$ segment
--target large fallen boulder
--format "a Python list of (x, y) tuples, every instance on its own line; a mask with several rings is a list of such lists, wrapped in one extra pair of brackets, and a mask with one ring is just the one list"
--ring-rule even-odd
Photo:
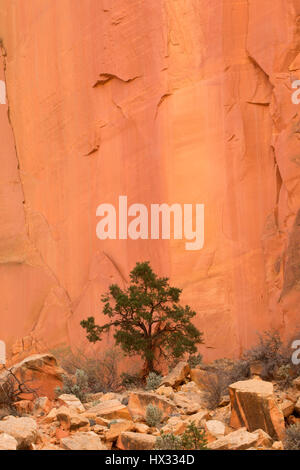
[(162, 410), (163, 414), (163, 419), (168, 416), (177, 412), (176, 406), (168, 399), (154, 393), (148, 392), (132, 392), (129, 397), (128, 408), (132, 416), (136, 419), (146, 419), (146, 410), (148, 405), (151, 404)]
[(97, 434), (91, 431), (87, 432), (78, 432), (69, 437), (65, 437), (60, 440), (62, 447), (67, 450), (107, 450), (107, 447), (103, 444), (101, 440)]
[(249, 433), (246, 428), (242, 428), (229, 434), (228, 435), (209, 443), (207, 447), (211, 450), (245, 450), (250, 448), (255, 445), (259, 438), (258, 434), (253, 433)]
[(9, 416), (0, 421), (0, 433), (4, 433), (9, 435), (13, 437), (17, 442), (17, 449), (22, 450), (30, 449), (32, 444), (36, 441), (38, 433), (37, 425), (35, 420), (31, 418), (27, 417), (19, 417)]
[(73, 409), (79, 412), (83, 412), (86, 410), (81, 402), (75, 395), (71, 394), (63, 394), (59, 396), (58, 399), (59, 404)]
[(6, 434), (7, 433), (3, 433), (1, 434), (0, 435), (0, 450), (16, 450), (18, 444), (15, 438), (10, 435)]
[(284, 436), (285, 432), (284, 416), (276, 402), (273, 392), (273, 384), (265, 381), (252, 379), (253, 380), (240, 381), (230, 385), (229, 389), (231, 402), (231, 416), (230, 423), (231, 427), (237, 429), (244, 426), (251, 432), (261, 428), (274, 439), (282, 440)]
[(100, 403), (88, 409), (89, 413), (94, 413), (98, 417), (109, 419), (122, 419), (131, 420), (131, 415), (127, 407), (128, 406), (123, 405), (119, 400), (108, 400)]
[[(51, 399), (55, 399), (55, 389), (62, 386), (62, 375), (63, 371), (57, 364), (55, 357), (51, 354), (37, 354), (28, 357), (19, 363), (15, 364), (11, 368), (12, 371), (21, 382), (26, 382), (26, 388), (35, 392), (33, 393), (24, 393), (18, 398), (33, 400), (38, 396), (42, 397), (45, 396)], [(6, 370), (0, 374), (0, 379), (2, 383), (9, 375), (9, 371)]]
[(163, 378), (160, 385), (170, 386), (175, 388), (184, 382), (186, 378), (190, 371), (190, 367), (188, 363), (184, 362), (179, 362), (176, 366), (167, 376), (163, 377)]
[(156, 437), (152, 435), (148, 434), (132, 432), (122, 432), (117, 441), (116, 448), (123, 450), (151, 450), (155, 448)]

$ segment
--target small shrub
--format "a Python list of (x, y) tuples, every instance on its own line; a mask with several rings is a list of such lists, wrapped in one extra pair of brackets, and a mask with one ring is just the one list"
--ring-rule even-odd
[(155, 449), (158, 450), (181, 450), (182, 448), (182, 444), (180, 436), (176, 436), (172, 433), (163, 433), (162, 431), (160, 436), (156, 438)]
[(286, 359), (283, 353), (283, 344), (281, 340), (279, 332), (275, 330), (266, 331), (262, 334), (258, 334), (258, 344), (244, 353), (243, 355), (243, 359), (250, 363), (255, 361), (259, 361), (263, 364), (262, 378), (267, 379), (273, 378), (275, 372), (277, 368), (286, 363)]
[(283, 443), (286, 450), (300, 450), (300, 424), (296, 424), (292, 425), (286, 429), (285, 438)]
[(87, 377), (87, 393), (92, 394), (100, 392), (104, 392), (105, 393), (110, 391), (117, 392), (121, 390), (121, 380), (118, 371), (118, 365), (120, 361), (120, 351), (115, 349), (106, 351), (100, 355), (96, 352), (90, 353), (90, 355), (85, 354), (82, 349), (78, 348), (76, 352), (72, 352), (69, 348), (64, 348), (53, 351), (53, 354), (58, 360), (63, 369), (70, 375), (76, 375), (76, 370), (80, 370), (84, 371)]
[(205, 435), (205, 431), (202, 427), (197, 427), (194, 422), (193, 422), (188, 425), (188, 426), (183, 435), (181, 436), (182, 448), (186, 450), (202, 450), (207, 449), (207, 441)]
[(157, 407), (151, 404), (149, 404), (146, 409), (146, 420), (147, 424), (151, 427), (155, 427), (159, 425), (161, 423), (163, 414), (162, 410), (161, 410)]
[(201, 381), (205, 391), (207, 394), (206, 401), (207, 407), (211, 409), (215, 409), (220, 403), (224, 394), (227, 392), (227, 388), (229, 384), (230, 380), (226, 371), (219, 369), (212, 372), (208, 372)]
[(188, 362), (191, 368), (194, 368), (202, 363), (203, 357), (201, 354), (196, 354), (198, 355), (190, 355), (188, 359)]
[(293, 378), (291, 373), (292, 367), (288, 364), (279, 367), (276, 374), (277, 381), (280, 388), (283, 389), (290, 388), (288, 387), (292, 386), (292, 382)]
[(18, 377), (14, 372), (13, 368), (9, 369), (3, 368), (5, 369), (0, 379), (0, 416), (12, 415), (16, 415), (18, 414), (14, 404), (21, 399), (22, 399), (22, 395), (27, 394), (32, 395), (37, 399), (37, 390), (32, 388), (29, 386), (30, 380), (25, 380), (24, 376)]
[(142, 377), (137, 373), (122, 373), (121, 376), (121, 385), (127, 389), (137, 388), (141, 388), (145, 385), (144, 384)]
[(63, 383), (62, 388), (56, 387), (55, 391), (57, 396), (64, 394), (72, 394), (76, 396), (80, 401), (84, 402), (86, 398), (88, 391), (88, 376), (83, 370), (77, 369), (75, 373), (75, 377), (71, 377), (65, 374), (62, 375)]
[(155, 447), (156, 450), (207, 450), (207, 442), (204, 429), (196, 426), (194, 422), (191, 422), (188, 426), (184, 433), (180, 436), (176, 436), (172, 433), (163, 433), (162, 431), (160, 436), (156, 438), (156, 442)]
[(146, 380), (146, 390), (156, 390), (160, 385), (162, 378), (162, 377), (154, 372), (150, 372)]

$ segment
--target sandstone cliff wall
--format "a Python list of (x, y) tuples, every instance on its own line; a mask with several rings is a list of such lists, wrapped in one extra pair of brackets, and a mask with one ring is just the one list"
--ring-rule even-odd
[[(299, 106), (292, 104), (292, 82), (300, 77), (300, 0), (0, 0), (0, 33), (1, 43), (0, 79), (6, 82), (8, 103), (0, 106), (0, 306), (0, 335), (10, 347), (18, 340), (21, 349), (35, 342), (51, 347), (61, 343), (79, 344), (84, 339), (78, 322), (91, 313), (101, 319), (99, 296), (113, 280), (124, 284), (128, 272), (138, 260), (150, 260), (153, 268), (184, 289), (184, 299), (198, 311), (197, 324), (204, 332), (206, 344), (202, 349), (208, 359), (223, 356), (236, 356), (255, 339), (256, 331), (275, 326), (287, 336), (297, 326), (300, 295), (300, 197)], [(199, 252), (185, 251), (184, 241), (109, 240), (101, 241), (96, 238), (96, 207), (104, 201), (117, 205), (118, 195), (127, 194), (129, 202), (205, 203), (205, 247)]]

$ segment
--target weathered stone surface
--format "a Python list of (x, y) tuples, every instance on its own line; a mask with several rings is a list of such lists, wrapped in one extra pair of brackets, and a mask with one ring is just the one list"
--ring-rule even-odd
[(264, 431), (261, 429), (259, 429), (255, 431), (252, 433), (258, 435), (258, 439), (256, 443), (256, 447), (271, 448), (273, 443), (273, 441), (271, 437)]
[[(20, 379), (26, 382), (27, 388), (31, 389), (36, 393), (25, 393), (20, 396), (20, 398), (34, 400), (38, 394), (38, 396), (46, 396), (52, 400), (55, 396), (55, 388), (62, 385), (61, 379), (62, 369), (57, 364), (55, 357), (51, 354), (36, 354), (26, 358), (19, 363), (15, 364), (12, 368), (13, 373)], [(7, 376), (8, 372), (5, 371), (0, 374), (0, 378)]]
[(176, 435), (180, 435), (181, 434), (186, 430), (188, 423), (185, 421), (180, 417), (175, 416), (170, 418), (167, 422), (165, 426), (163, 426), (161, 430), (165, 433), (172, 433)]
[(224, 436), (225, 435), (225, 431), (226, 429), (225, 424), (220, 421), (216, 420), (208, 420), (207, 422), (206, 420), (205, 427), (206, 431), (212, 436), (217, 439)]
[[(299, 230), (294, 223), (300, 204), (297, 116), (298, 108), (292, 101), (291, 80), (299, 78), (299, 32), (295, 25), (299, 16), (298, 2), (292, 0), (262, 1), (147, 1), (139, 3), (139, 8), (130, 8), (125, 0), (99, 7), (99, 0), (76, 2), (77, 8), (70, 8), (70, 2), (37, 1), (1, 0), (0, 34), (8, 55), (1, 54), (0, 79), (6, 79), (8, 103), (0, 108), (1, 148), (1, 185), (0, 280), (2, 304), (0, 328), (9, 349), (17, 337), (24, 348), (31, 333), (38, 344), (53, 346), (67, 342), (76, 347), (85, 336), (78, 322), (88, 313), (102, 319), (97, 300), (111, 282), (121, 283), (137, 259), (149, 259), (155, 270), (163, 275), (171, 275), (174, 284), (184, 288), (184, 299), (197, 312), (196, 323), (205, 333), (204, 355), (208, 358), (237, 355), (256, 339), (256, 332), (275, 325), (289, 335), (297, 322), (299, 299)], [(126, 192), (130, 201), (149, 205), (154, 202), (205, 203), (205, 248), (189, 252), (185, 251), (185, 240), (97, 240), (95, 208), (102, 202), (117, 204), (117, 196)]]
[(164, 396), (171, 399), (174, 397), (174, 391), (172, 387), (168, 386), (169, 387), (162, 385), (155, 391), (156, 394)]
[(149, 434), (130, 432), (123, 432), (119, 437), (115, 446), (119, 449), (126, 450), (150, 450), (154, 449), (156, 440), (155, 436)]
[(179, 362), (173, 370), (166, 376), (162, 378), (161, 385), (169, 386), (174, 388), (178, 386), (182, 383), (183, 383), (190, 371), (190, 367), (188, 363), (184, 362)]
[(89, 425), (89, 420), (85, 417), (75, 412), (71, 409), (65, 406), (61, 406), (57, 411), (56, 414), (56, 418), (60, 423), (63, 429), (72, 431), (81, 428), (90, 426)]
[(52, 408), (53, 404), (52, 403), (49, 399), (48, 397), (38, 397), (34, 402), (34, 408), (33, 410), (34, 414), (39, 415), (45, 415), (49, 413)]
[(105, 437), (106, 441), (115, 441), (119, 436), (122, 432), (134, 430), (135, 426), (136, 425), (132, 422), (134, 421), (124, 420), (119, 420), (116, 422), (114, 422), (109, 425), (109, 429), (105, 432)]
[(1, 433), (3, 434), (0, 434), (0, 450), (16, 450), (17, 448), (18, 443), (16, 439), (10, 435), (5, 433)]
[(84, 406), (83, 405), (79, 399), (74, 395), (70, 394), (63, 394), (58, 397), (58, 401), (60, 405), (64, 405), (64, 406), (72, 408), (77, 411), (80, 412), (84, 412), (85, 410)]
[(169, 400), (165, 398), (154, 393), (148, 392), (132, 392), (129, 397), (128, 408), (132, 417), (145, 419), (146, 415), (146, 409), (149, 404), (153, 404), (154, 405), (163, 411), (163, 417), (169, 416), (173, 413), (177, 412), (176, 406)]
[(203, 409), (204, 410), (199, 410), (197, 413), (190, 416), (185, 420), (188, 423), (192, 423), (192, 422), (197, 426), (201, 426), (203, 422), (203, 420), (206, 420), (210, 418), (210, 411)]
[(273, 383), (252, 379), (231, 384), (229, 388), (231, 401), (231, 406), (232, 410), (230, 424), (234, 428), (238, 428), (245, 425), (250, 432), (254, 431), (258, 429), (262, 429), (266, 432), (273, 438), (282, 438), (285, 432), (284, 417), (282, 412), (276, 403), (273, 391)]
[(251, 447), (256, 443), (258, 439), (258, 435), (253, 433), (249, 433), (244, 427), (238, 430), (231, 433), (226, 436), (216, 440), (208, 444), (208, 448), (211, 450), (245, 450)]
[(293, 380), (293, 384), (296, 389), (299, 390), (300, 390), (300, 376), (298, 377)]
[(38, 433), (36, 421), (34, 419), (27, 417), (19, 417), (9, 416), (0, 421), (0, 432), (8, 434), (15, 438), (17, 442), (17, 449), (28, 449), (36, 440)]
[(69, 450), (107, 450), (106, 446), (102, 442), (100, 438), (98, 437), (96, 433), (91, 431), (87, 432), (78, 432), (71, 436), (67, 437), (61, 439), (61, 444), (64, 449)]
[(295, 408), (295, 404), (291, 401), (287, 399), (285, 399), (279, 406), (285, 418), (291, 415), (293, 412)]
[(131, 420), (131, 415), (127, 407), (119, 402), (120, 401), (113, 399), (115, 400), (108, 400), (100, 403), (96, 405), (89, 409), (89, 413), (94, 413), (97, 417), (109, 419), (124, 419)]
[(205, 401), (203, 400), (203, 396), (195, 392), (178, 392), (173, 395), (173, 400), (177, 407), (181, 409), (182, 410), (184, 414), (192, 414), (196, 413), (201, 407), (202, 409), (205, 404)]

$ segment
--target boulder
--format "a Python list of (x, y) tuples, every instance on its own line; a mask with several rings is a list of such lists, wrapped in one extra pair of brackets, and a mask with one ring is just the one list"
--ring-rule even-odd
[(272, 449), (275, 450), (284, 450), (284, 447), (282, 441), (275, 441), (272, 446)]
[(106, 446), (102, 442), (98, 435), (91, 431), (87, 432), (78, 432), (68, 437), (63, 438), (60, 440), (62, 448), (68, 450), (107, 450)]
[(300, 414), (300, 397), (299, 397), (294, 407), (295, 411), (299, 416)]
[(18, 443), (16, 439), (10, 435), (5, 433), (1, 433), (3, 434), (0, 434), (0, 450), (16, 450), (18, 445)]
[(180, 418), (181, 417), (171, 417), (167, 422), (165, 426), (160, 430), (164, 432), (165, 433), (171, 433), (175, 435), (179, 435), (183, 434), (187, 427), (188, 423)]
[(60, 422), (61, 426), (64, 430), (70, 430), (70, 431), (79, 429), (83, 427), (88, 427), (89, 425), (89, 420), (85, 417), (84, 416), (77, 413), (72, 409), (69, 408), (65, 406), (62, 406), (57, 410), (56, 415), (56, 419)]
[(122, 432), (130, 431), (134, 430), (135, 426), (133, 422), (134, 421), (124, 420), (117, 420), (117, 422), (114, 422), (110, 424), (109, 428), (105, 433), (105, 440), (108, 441), (115, 441), (119, 436)]
[(177, 412), (176, 406), (168, 399), (154, 393), (150, 392), (132, 392), (129, 397), (128, 408), (132, 416), (136, 419), (145, 419), (147, 406), (151, 404), (157, 407), (162, 410), (163, 414), (163, 419), (172, 414)]
[(174, 391), (172, 387), (168, 387), (163, 385), (164, 386), (161, 386), (154, 392), (159, 395), (164, 396), (167, 398), (168, 398), (172, 399), (174, 395)]
[(292, 383), (293, 383), (293, 386), (298, 390), (300, 390), (300, 376), (296, 378), (295, 378)]
[(150, 428), (147, 424), (143, 423), (140, 423), (136, 422), (138, 423), (134, 423), (134, 431), (139, 433), (143, 433), (147, 434), (150, 430)]
[(207, 409), (201, 409), (203, 410), (199, 410), (196, 414), (194, 414), (185, 419), (185, 422), (189, 424), (189, 423), (193, 423), (197, 426), (201, 426), (202, 425), (204, 421), (208, 420), (210, 417), (210, 411), (206, 410)]
[(198, 410), (204, 406), (206, 402), (202, 395), (200, 393), (194, 392), (187, 392), (181, 391), (174, 394), (173, 399), (174, 402), (178, 408), (181, 408), (185, 415), (186, 414), (193, 414), (197, 412)]
[(217, 439), (223, 437), (225, 434), (226, 427), (225, 424), (220, 421), (216, 420), (207, 420), (205, 424), (205, 429), (210, 436)]
[(123, 450), (150, 450), (154, 449), (156, 441), (156, 437), (152, 435), (148, 434), (131, 432), (122, 432), (117, 441), (116, 448)]
[(273, 443), (273, 441), (271, 437), (264, 431), (261, 429), (259, 429), (255, 431), (254, 430), (253, 434), (257, 434), (258, 438), (257, 442), (256, 443), (256, 447), (271, 448)]
[[(27, 387), (35, 391), (35, 393), (25, 393), (19, 398), (34, 400), (38, 394), (38, 396), (46, 396), (51, 399), (55, 399), (55, 389), (62, 386), (62, 375), (63, 371), (57, 364), (55, 357), (51, 354), (36, 354), (29, 357), (18, 363), (12, 367), (13, 373), (20, 379), (26, 382)], [(4, 378), (8, 375), (8, 371), (5, 371), (0, 374), (0, 379)]]
[(216, 375), (214, 372), (208, 371), (201, 369), (197, 368), (195, 369), (191, 369), (190, 374), (191, 379), (197, 386), (200, 390), (204, 392), (207, 390), (207, 386), (211, 383), (215, 383), (217, 379)]
[(283, 437), (285, 433), (285, 426), (283, 414), (276, 402), (273, 392), (273, 384), (265, 381), (252, 379), (250, 380), (242, 381), (231, 384), (229, 388), (232, 412), (231, 413), (230, 425), (235, 429), (246, 426), (247, 430), (251, 432), (261, 428), (274, 439)]
[(279, 406), (285, 418), (291, 415), (293, 412), (295, 408), (295, 404), (291, 401), (287, 399), (285, 399)]
[(34, 406), (32, 401), (30, 400), (22, 400), (15, 403), (14, 402), (14, 406), (17, 411), (19, 415), (29, 414), (32, 413)]
[(184, 362), (179, 362), (176, 366), (167, 376), (163, 377), (162, 382), (161, 380), (161, 385), (170, 386), (174, 388), (175, 388), (184, 382), (187, 376), (190, 372), (190, 367), (188, 363)]
[(53, 405), (51, 401), (48, 397), (39, 397), (34, 401), (34, 405), (33, 412), (35, 415), (45, 415), (49, 413), (52, 408)]
[(0, 433), (5, 433), (10, 435), (17, 440), (17, 449), (30, 449), (31, 445), (36, 441), (38, 433), (37, 425), (35, 420), (31, 418), (27, 417), (19, 417), (9, 416), (0, 421)]
[(71, 394), (63, 394), (58, 397), (58, 403), (61, 405), (72, 408), (77, 411), (79, 412), (83, 412), (86, 410), (81, 402), (75, 395)]
[(245, 450), (250, 448), (254, 446), (258, 440), (258, 435), (254, 433), (249, 433), (245, 427), (233, 432), (210, 443), (206, 446), (211, 450)]
[[(96, 405), (89, 409), (89, 413), (94, 413), (97, 417), (109, 419), (121, 419), (132, 420), (131, 415), (127, 407), (118, 400), (108, 400), (100, 403)], [(102, 423), (97, 423), (100, 424)]]

